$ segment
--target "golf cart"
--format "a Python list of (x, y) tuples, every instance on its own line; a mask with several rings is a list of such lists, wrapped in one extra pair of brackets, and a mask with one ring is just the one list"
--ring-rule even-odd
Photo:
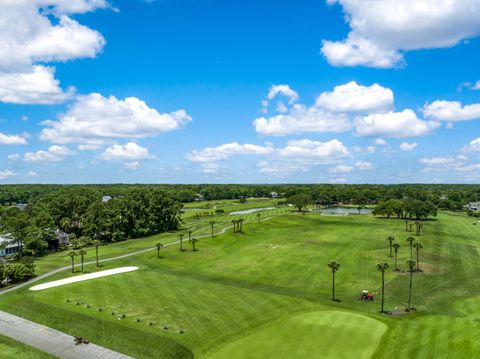
[(363, 290), (361, 294), (360, 300), (361, 300), (365, 302), (370, 301), (374, 301), (374, 296), (373, 294), (368, 292), (367, 290)]

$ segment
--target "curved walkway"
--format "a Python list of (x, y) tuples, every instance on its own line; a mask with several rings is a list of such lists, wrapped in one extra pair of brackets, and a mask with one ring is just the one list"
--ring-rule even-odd
[(49, 328), (10, 314), (5, 312), (0, 311), (0, 334), (11, 338), (15, 340), (36, 348), (44, 352), (59, 358), (66, 359), (134, 359), (131, 357), (91, 343), (75, 345), (73, 337), (56, 330)]

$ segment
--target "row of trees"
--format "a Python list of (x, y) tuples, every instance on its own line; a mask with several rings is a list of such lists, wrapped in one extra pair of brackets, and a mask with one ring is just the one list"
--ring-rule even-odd
[(380, 202), (373, 211), (373, 215), (382, 215), (389, 218), (393, 216), (400, 219), (415, 219), (419, 220), (428, 218), (430, 216), (437, 216), (437, 207), (433, 203), (428, 200), (421, 200), (408, 198), (406, 199), (390, 199), (384, 202)]
[[(405, 241), (409, 244), (410, 252), (410, 257), (406, 262), (409, 274), (409, 284), (407, 308), (410, 312), (412, 308), (412, 295), (413, 273), (421, 271), (420, 267), (419, 254), (420, 250), (424, 246), (413, 237), (409, 236)], [(380, 312), (384, 314), (385, 290), (385, 273), (391, 266), (386, 262), (381, 262), (376, 265), (377, 270), (381, 273), (381, 305)], [(389, 244), (389, 257), (393, 257), (393, 250), (395, 254), (394, 265), (394, 271), (400, 271), (397, 266), (397, 260), (400, 244), (396, 242), (394, 236), (390, 236), (385, 239)], [(335, 277), (336, 273), (340, 268), (340, 264), (336, 261), (330, 261), (327, 265), (332, 275), (332, 301), (336, 301), (335, 294)], [(413, 252), (414, 248), (416, 252), (416, 260), (414, 260)]]
[(351, 202), (355, 199), (370, 204), (374, 204), (392, 199), (399, 199), (410, 198), (425, 201), (429, 201), (440, 208), (455, 210), (460, 210), (465, 203), (480, 201), (480, 185), (436, 184), (367, 185), (319, 184), (248, 185), (232, 184), (164, 185), (141, 185), (110, 184), (106, 185), (0, 185), (0, 205), (11, 205), (17, 203), (30, 203), (36, 199), (52, 192), (60, 192), (66, 189), (76, 189), (80, 191), (95, 192), (101, 196), (108, 195), (117, 198), (126, 196), (137, 190), (159, 190), (170, 195), (174, 199), (181, 202), (192, 202), (199, 199), (211, 200), (232, 199), (239, 199), (251, 197), (270, 197), (273, 191), (280, 197), (287, 197), (300, 193), (308, 193), (315, 203), (327, 205), (342, 202)]
[(61, 231), (68, 234), (72, 243), (79, 241), (90, 243), (95, 240), (105, 242), (120, 241), (126, 239), (142, 237), (158, 233), (177, 230), (181, 224), (182, 204), (163, 191), (147, 187), (143, 189), (136, 188), (120, 197), (114, 197), (107, 201), (102, 200), (101, 193), (88, 187), (66, 187), (58, 191), (52, 191), (36, 198), (23, 210), (14, 207), (2, 208), (0, 215), (0, 234), (7, 234), (18, 243), (21, 254), (31, 254), (40, 255), (57, 240), (58, 232)]

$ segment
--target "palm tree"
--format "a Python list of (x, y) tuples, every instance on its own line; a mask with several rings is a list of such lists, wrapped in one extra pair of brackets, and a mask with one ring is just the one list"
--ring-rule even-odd
[(239, 225), (238, 230), (239, 232), (243, 232), (243, 225), (244, 219), (240, 218), (239, 220), (238, 218), (238, 227)]
[(406, 241), (409, 242), (410, 248), (411, 258), (409, 259), (413, 259), (413, 247), (415, 240), (415, 238), (410, 236), (408, 237), (407, 237)]
[(158, 243), (156, 244), (157, 250), (157, 258), (160, 258), (160, 250), (164, 245), (162, 243)]
[(183, 251), (183, 240), (184, 234), (182, 233), (180, 234), (178, 234), (178, 236), (180, 244), (180, 251)]
[(79, 254), (75, 251), (70, 251), (68, 254), (68, 255), (71, 259), (72, 271), (73, 274), (74, 272), (74, 261), (75, 257)]
[(380, 272), (381, 271), (382, 276), (382, 280), (381, 299), (381, 311), (379, 312), (383, 313), (384, 311), (384, 288), (385, 284), (384, 279), (385, 272), (389, 267), (388, 263), (379, 263), (378, 265), (377, 263), (377, 268)]
[(260, 223), (261, 214), (259, 213), (258, 212), (256, 216), (257, 218), (259, 225)]
[(395, 254), (394, 265), (394, 270), (397, 271), (398, 271), (397, 265), (398, 249), (400, 248), (400, 244), (398, 243), (394, 243), (393, 246)]
[(235, 220), (230, 221), (232, 222), (233, 226), (233, 232), (236, 233), (237, 229), (237, 221)]
[(94, 240), (92, 243), (92, 244), (95, 248), (96, 254), (96, 266), (99, 267), (99, 259), (98, 250), (99, 246), (103, 245), (102, 244), (102, 242), (98, 240)]
[(211, 236), (213, 239), (214, 235), (214, 226), (216, 222), (214, 221), (210, 221), (209, 223), (211, 226)]
[(420, 235), (420, 222), (418, 221), (415, 222), (416, 234), (417, 236)]
[(419, 250), (423, 248), (423, 245), (421, 243), (417, 242), (414, 245), (414, 246), (416, 250), (416, 270), (419, 271), (420, 271), (419, 264)]
[(409, 220), (407, 219), (404, 220), (405, 224), (405, 231), (408, 231)]
[(192, 238), (191, 241), (192, 245), (192, 249), (194, 252), (198, 250), (197, 249), (196, 250), (195, 245), (198, 240), (196, 238)]
[(188, 232), (188, 240), (190, 244), (191, 242), (191, 238), (192, 232), (190, 229)]
[(410, 312), (411, 308), (412, 288), (412, 286), (413, 273), (416, 263), (413, 259), (412, 259), (411, 259), (407, 261), (407, 265), (409, 269), (410, 275), (409, 288), (408, 305), (408, 309)]
[(332, 273), (332, 301), (335, 301), (335, 275), (336, 271), (338, 271), (340, 267), (340, 265), (338, 262), (334, 261), (330, 261), (327, 266), (329, 267)]
[(82, 249), (81, 248), (78, 252), (80, 256), (81, 262), (81, 270), (82, 274), (84, 270), (84, 257), (86, 256), (87, 252), (86, 250)]
[(389, 257), (392, 257), (392, 244), (395, 239), (393, 236), (390, 236), (385, 239), (389, 242)]

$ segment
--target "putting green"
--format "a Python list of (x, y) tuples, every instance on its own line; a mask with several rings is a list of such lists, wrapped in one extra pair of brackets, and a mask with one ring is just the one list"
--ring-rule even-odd
[(206, 356), (210, 359), (240, 358), (287, 358), (291, 359), (300, 358), (320, 358), (325, 359), (354, 358), (358, 359), (371, 358), (387, 328), (386, 324), (366, 316), (348, 312), (334, 311), (320, 311), (295, 315), (274, 323), (261, 330), (228, 344), (212, 354)]

